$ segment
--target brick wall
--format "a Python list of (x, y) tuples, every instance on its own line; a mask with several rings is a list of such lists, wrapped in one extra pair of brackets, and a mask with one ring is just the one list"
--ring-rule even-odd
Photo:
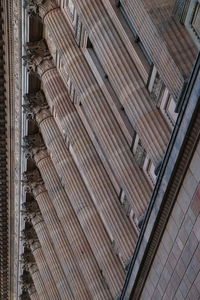
[(172, 299), (174, 300), (189, 299), (195, 300), (200, 298), (200, 169), (199, 165), (200, 159), (200, 142), (194, 154), (179, 193), (174, 207), (155, 257), (141, 296), (141, 300), (157, 299)]

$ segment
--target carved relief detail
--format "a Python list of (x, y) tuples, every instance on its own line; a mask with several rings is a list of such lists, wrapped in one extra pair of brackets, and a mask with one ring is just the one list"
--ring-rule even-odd
[(32, 201), (28, 201), (22, 204), (23, 209), (22, 214), (24, 214), (24, 217), (25, 221), (32, 222), (33, 226), (41, 222), (43, 222), (43, 218), (38, 205), (36, 201), (34, 200)]
[(35, 72), (41, 77), (45, 71), (49, 70), (50, 69), (55, 68), (55, 66), (53, 62), (53, 59), (50, 53), (47, 45), (44, 39), (42, 39), (39, 41), (26, 43), (25, 48), (26, 54), (27, 55), (23, 56), (25, 66), (27, 66), (28, 73)]
[(28, 192), (34, 193), (33, 194), (35, 198), (40, 194), (44, 192), (46, 192), (46, 190), (43, 179), (42, 178), (38, 169), (36, 168), (33, 170), (24, 172), (23, 175), (23, 185), (25, 186), (25, 190)]
[(25, 155), (26, 159), (33, 158), (34, 155), (43, 150), (46, 150), (46, 146), (45, 145), (41, 134), (40, 133), (36, 133), (36, 134), (25, 136), (23, 139), (24, 143), (22, 147), (24, 151)]
[(24, 242), (24, 246), (30, 247), (32, 251), (32, 252), (39, 248), (41, 248), (41, 246), (36, 233), (31, 223), (26, 222), (26, 226), (24, 230), (21, 231), (21, 237)]
[(23, 106), (24, 112), (26, 115), (27, 119), (33, 119), (38, 112), (42, 109), (44, 109), (49, 107), (44, 94), (42, 90), (39, 91), (35, 93), (24, 94), (24, 102)]

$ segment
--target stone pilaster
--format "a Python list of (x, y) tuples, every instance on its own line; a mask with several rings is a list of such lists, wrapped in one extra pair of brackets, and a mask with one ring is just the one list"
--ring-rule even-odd
[[(55, 282), (53, 278), (50, 270), (46, 260), (44, 256), (43, 251), (39, 242), (37, 238), (37, 236), (31, 224), (26, 222), (26, 226), (22, 233), (23, 238), (25, 241), (30, 247), (37, 265), (39, 270), (39, 273), (45, 286), (47, 293), (46, 299), (61, 299), (61, 297), (58, 290)], [(36, 272), (33, 273), (36, 274)], [(34, 276), (33, 279), (34, 281)]]
[[(29, 187), (33, 193), (35, 198), (38, 202), (34, 201), (24, 203), (28, 215), (32, 215), (32, 221), (37, 224), (34, 216), (37, 209), (34, 207), (38, 204), (46, 225), (59, 261), (62, 267), (66, 277), (75, 299), (84, 299), (86, 300), (92, 298), (87, 288), (87, 285), (84, 279), (81, 269), (77, 263), (76, 258), (63, 228), (63, 226), (59, 219), (54, 207), (51, 199), (40, 177), (39, 171), (35, 170), (31, 172), (26, 172), (26, 178), (28, 179), (28, 183)], [(42, 229), (36, 226), (36, 231)], [(42, 238), (40, 230), (38, 236), (40, 235), (42, 240)], [(39, 182), (35, 185), (35, 181)], [(43, 229), (46, 229), (43, 224)], [(37, 151), (38, 154), (41, 153)], [(44, 244), (44, 237), (43, 242)], [(42, 149), (42, 147), (39, 148)]]
[[(82, 230), (87, 238), (101, 270), (97, 271), (96, 264), (92, 258), (92, 255), (88, 249), (84, 256), (87, 260), (83, 258), (83, 254), (79, 255), (78, 261), (82, 258), (83, 260), (79, 265), (86, 264), (88, 270), (86, 274), (88, 278), (85, 278), (91, 289), (91, 284), (89, 283), (89, 277), (96, 273), (93, 277), (93, 282), (95, 278), (99, 286), (102, 285), (102, 289), (101, 293), (109, 293), (101, 280), (99, 283), (99, 278), (104, 277), (114, 297), (118, 294), (125, 275), (119, 260), (112, 249), (110, 241), (99, 216), (78, 172), (72, 158), (65, 145), (61, 135), (52, 117), (45, 118), (42, 122), (41, 116), (36, 116), (40, 121), (40, 127), (47, 145), (48, 150), (51, 152), (54, 163), (59, 175), (61, 176), (63, 184), (60, 181), (49, 156), (45, 155), (44, 151), (39, 153), (33, 149), (35, 153), (35, 160), (44, 180), (60, 219), (62, 223), (67, 223), (66, 225), (70, 230), (66, 228), (66, 232), (69, 242), (74, 237), (68, 234), (73, 230), (77, 231), (76, 236), (80, 236)], [(79, 221), (82, 227), (81, 230), (73, 226), (70, 222), (75, 222), (75, 220)], [(86, 245), (78, 246), (73, 250), (76, 254), (78, 249), (87, 249)], [(29, 142), (34, 149), (34, 136), (31, 143), (31, 136), (29, 136)], [(83, 243), (85, 239), (83, 237), (76, 240)], [(47, 116), (47, 113), (42, 112), (42, 116)], [(117, 249), (118, 254), (120, 255), (120, 249)], [(53, 144), (49, 144), (50, 139)], [(65, 193), (64, 188), (67, 192), (67, 196)], [(47, 132), (42, 131), (47, 129)], [(96, 298), (98, 296), (94, 294)]]

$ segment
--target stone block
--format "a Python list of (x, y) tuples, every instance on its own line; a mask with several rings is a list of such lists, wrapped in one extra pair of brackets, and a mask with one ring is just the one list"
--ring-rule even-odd
[(196, 179), (198, 183), (200, 180), (200, 170), (199, 165), (200, 159), (200, 155), (197, 150), (194, 154), (192, 160), (190, 164), (190, 167), (189, 167), (192, 173)]

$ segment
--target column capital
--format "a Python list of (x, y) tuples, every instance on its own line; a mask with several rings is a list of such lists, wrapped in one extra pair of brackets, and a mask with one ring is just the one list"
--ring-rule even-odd
[(46, 15), (47, 14), (52, 10), (59, 7), (58, 6), (56, 2), (57, 1), (51, 0), (25, 0), (25, 7), (27, 10), (29, 15), (34, 16), (40, 16), (43, 20)]
[[(33, 281), (31, 276), (29, 272), (29, 271), (24, 270), (21, 276), (20, 277), (20, 281), (22, 290), (25, 292), (27, 292), (32, 285), (33, 285)], [(24, 299), (23, 297), (22, 299)]]
[(46, 149), (46, 147), (41, 134), (38, 131), (38, 133), (31, 135), (25, 136), (23, 139), (24, 142), (23, 147), (22, 145), (25, 155), (25, 157), (28, 159), (32, 158), (38, 153), (41, 151), (45, 151)]
[(22, 230), (21, 233), (22, 240), (24, 241), (24, 245), (31, 248), (32, 252), (38, 248), (41, 248), (41, 246), (36, 233), (31, 223), (27, 222), (26, 221), (25, 229)]
[(49, 106), (47, 102), (43, 91), (41, 90), (37, 91), (39, 92), (25, 94), (24, 96), (24, 100), (23, 109), (27, 119), (34, 119), (36, 114), (41, 110), (43, 109), (47, 109)]
[(22, 204), (23, 210), (24, 208), (25, 221), (31, 221), (33, 225), (34, 226), (39, 223), (43, 221), (43, 218), (38, 205), (37, 202), (38, 201), (33, 200), (31, 201), (27, 201)]
[(44, 182), (38, 169), (36, 167), (35, 169), (28, 171), (24, 172), (23, 175), (23, 183), (27, 192), (32, 192), (35, 198), (41, 193), (46, 192), (46, 188), (45, 187)]
[(27, 119), (31, 119), (35, 118), (35, 119), (39, 125), (42, 121), (43, 121), (49, 117), (52, 117), (51, 112), (50, 114), (49, 106), (47, 102), (44, 94), (42, 90), (39, 91), (35, 93), (24, 94), (24, 102), (23, 106), (25, 115), (26, 113)]
[(25, 47), (26, 55), (24, 56), (23, 57), (25, 64), (27, 67), (29, 73), (34, 72), (36, 72), (39, 77), (42, 77), (43, 73), (50, 69), (55, 68), (54, 62), (47, 45), (45, 40), (43, 39), (42, 39), (38, 41), (30, 42), (26, 43), (24, 47)]
[(35, 265), (34, 267), (36, 271), (37, 267), (37, 266), (33, 255), (29, 247), (26, 246), (24, 249), (24, 251), (21, 255), (21, 260), (23, 264), (24, 267), (22, 268), (27, 271), (31, 270), (30, 269), (30, 266)]

